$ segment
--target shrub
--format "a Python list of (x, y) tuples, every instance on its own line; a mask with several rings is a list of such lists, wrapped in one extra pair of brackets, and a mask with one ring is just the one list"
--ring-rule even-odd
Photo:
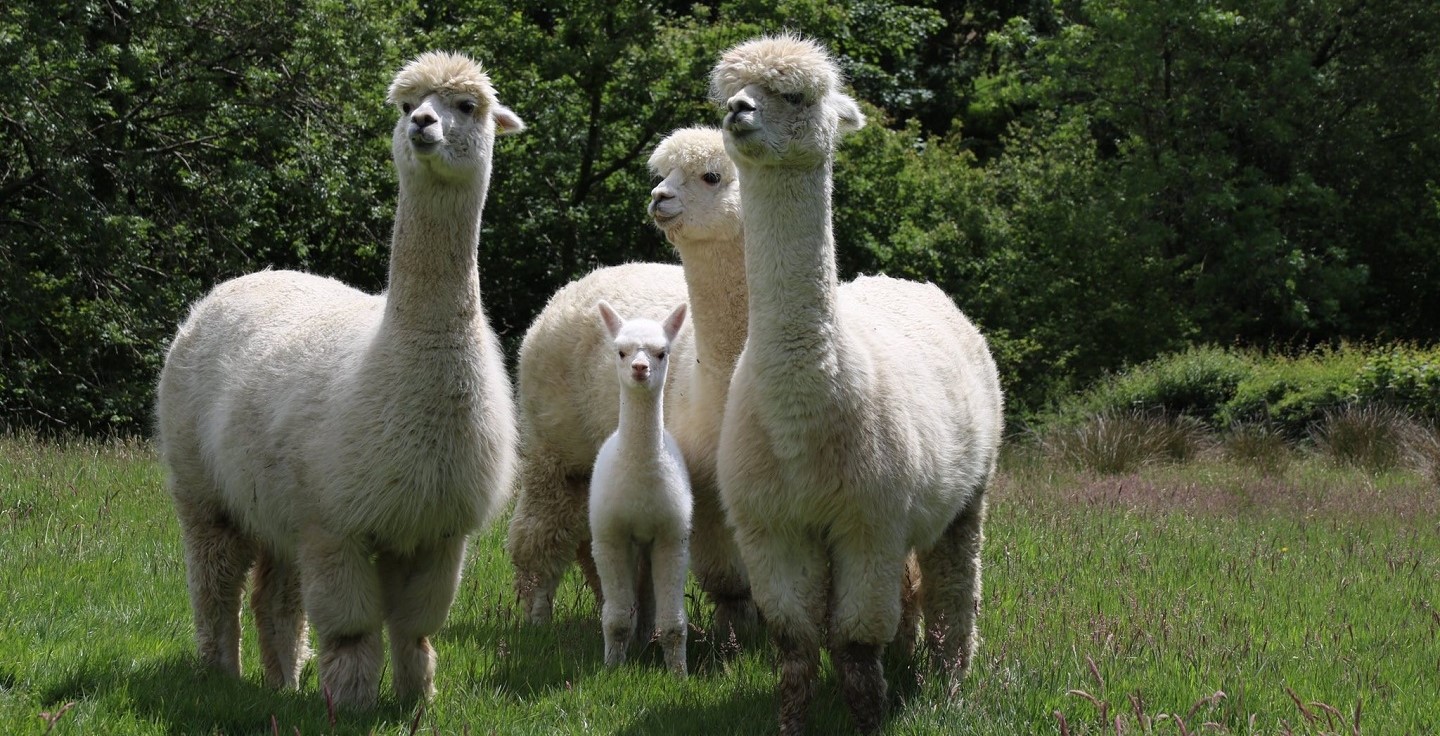
[(1139, 412), (1189, 417), (1214, 427), (1223, 406), (1230, 400), (1240, 382), (1253, 373), (1255, 358), (1250, 353), (1210, 346), (1199, 346), (1153, 360), (1103, 380), (1076, 399), (1062, 405), (1055, 418), (1063, 422), (1073, 423), (1089, 416), (1108, 413)]
[(1413, 416), (1433, 421), (1440, 420), (1440, 345), (1424, 349), (1401, 345), (1372, 352), (1358, 371), (1354, 381), (1354, 389), (1358, 400), (1369, 403), (1381, 403), (1403, 408)]

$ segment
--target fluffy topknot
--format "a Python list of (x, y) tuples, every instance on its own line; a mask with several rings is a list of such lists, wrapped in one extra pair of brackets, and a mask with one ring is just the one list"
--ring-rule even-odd
[(819, 43), (791, 33), (783, 33), (743, 42), (723, 53), (711, 76), (711, 95), (720, 105), (749, 84), (760, 84), (780, 94), (800, 93), (810, 100), (817, 100), (840, 86), (842, 75), (836, 63)]
[(481, 64), (462, 54), (436, 51), (423, 53), (411, 61), (397, 74), (388, 91), (387, 102), (395, 105), (403, 98), (421, 97), (431, 92), (462, 93), (471, 95), (482, 101), (493, 103), (497, 100), (495, 89)]
[(705, 127), (682, 128), (673, 132), (658, 145), (650, 157), (648, 163), (651, 173), (657, 176), (663, 176), (668, 172), (677, 168), (695, 172), (722, 172), (732, 170), (733, 166), (725, 150), (722, 133), (719, 129)]

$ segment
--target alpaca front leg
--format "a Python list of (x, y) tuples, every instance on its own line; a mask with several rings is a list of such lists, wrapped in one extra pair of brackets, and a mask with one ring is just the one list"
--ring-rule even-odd
[(686, 657), (687, 619), (684, 604), (684, 590), (688, 567), (688, 538), (681, 537), (663, 542), (656, 540), (651, 549), (651, 572), (655, 602), (655, 625), (659, 632), (659, 638), (669, 671), (683, 678), (689, 673)]
[(429, 638), (441, 628), (458, 590), (465, 550), (465, 538), (458, 535), (408, 556), (380, 555), (378, 562), (389, 630), (395, 694), (403, 700), (428, 699), (433, 697), (436, 656)]
[[(830, 632), (832, 658), (840, 675), (842, 690), (856, 729), (863, 733), (876, 733), (884, 721), (887, 688), (881, 660), (885, 644), (894, 638), (901, 618), (902, 590), (908, 555), (898, 533), (882, 530), (879, 535), (861, 534), (833, 538), (831, 553), (832, 606)], [(896, 541), (888, 545), (876, 545), (874, 536), (883, 536)]]
[(624, 663), (635, 630), (637, 611), (637, 599), (636, 595), (638, 554), (634, 544), (628, 538), (597, 540), (593, 541), (592, 552), (600, 574), (604, 597), (602, 608), (602, 628), (605, 644), (605, 664), (613, 668)]
[(981, 599), (981, 549), (983, 542), (982, 526), (985, 514), (985, 499), (978, 495), (951, 523), (935, 546), (921, 554), (921, 602), (925, 619), (926, 637), (935, 666), (955, 682), (964, 677), (975, 654), (978, 638), (975, 622)]
[(382, 600), (379, 577), (370, 558), (370, 550), (355, 540), (334, 535), (315, 526), (302, 530), (299, 558), (302, 594), (306, 610), (319, 642), (319, 670), (321, 687), (338, 707), (362, 709), (372, 707), (378, 697), (378, 683), (383, 656), (381, 630), (383, 619)]
[(240, 613), (246, 576), (254, 560), (254, 549), (250, 540), (242, 535), (221, 513), (176, 500), (185, 547), (188, 587), (194, 617), (196, 641), (200, 660), (208, 666), (235, 677), (240, 677)]
[(254, 612), (261, 656), (266, 682), (272, 687), (294, 689), (298, 687), (300, 670), (309, 654), (306, 642), (306, 628), (301, 599), (300, 578), (295, 563), (277, 557), (273, 551), (262, 549), (254, 575), (254, 591), (251, 598), (251, 605)]
[(800, 734), (804, 731), (819, 669), (821, 633), (827, 608), (828, 564), (823, 543), (815, 536), (791, 537), (773, 529), (743, 526), (737, 530), (737, 537), (750, 577), (755, 600), (773, 635), (779, 652), (780, 680), (778, 686), (780, 730), (782, 734)]

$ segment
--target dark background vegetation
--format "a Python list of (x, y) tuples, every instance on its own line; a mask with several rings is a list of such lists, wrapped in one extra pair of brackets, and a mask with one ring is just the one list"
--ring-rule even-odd
[(0, 13), (0, 427), (64, 435), (144, 434), (153, 387), (168, 339), (190, 303), (216, 282), (264, 267), (307, 269), (374, 291), (383, 287), (395, 188), (387, 146), (395, 112), (383, 106), (384, 88), (403, 60), (430, 47), (463, 50), (487, 63), (502, 98), (531, 128), (500, 143), (481, 245), (482, 289), (491, 320), (511, 349), (554, 289), (598, 265), (675, 257), (643, 216), (650, 181), (643, 162), (655, 143), (674, 127), (719, 122), (706, 93), (707, 72), (723, 47), (758, 33), (790, 28), (820, 38), (837, 54), (874, 124), (844, 143), (836, 168), (837, 227), (843, 276), (876, 271), (937, 282), (987, 332), (1001, 364), (1014, 418), (1026, 419), (1114, 370), (1195, 345), (1292, 350), (1348, 342), (1432, 344), (1440, 333), (1440, 5), (1432, 0), (1088, 0), (955, 2), (915, 5), (875, 1), (547, 2), (359, 0), (7, 2)]

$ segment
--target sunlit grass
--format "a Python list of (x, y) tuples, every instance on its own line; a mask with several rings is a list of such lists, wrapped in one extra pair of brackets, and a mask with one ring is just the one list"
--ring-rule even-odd
[[(1358, 718), (1361, 733), (1427, 733), (1440, 718), (1434, 685), (1440, 678), (1440, 493), (1420, 474), (1403, 469), (1376, 474), (1299, 453), (1267, 470), (1214, 453), (1182, 463), (1148, 464), (1115, 476), (1072, 468), (1035, 452), (1012, 454), (992, 495), (987, 531), (981, 650), (972, 672), (957, 693), (897, 656), (888, 663), (893, 703), (887, 734), (1352, 733)], [(196, 669), (177, 527), (152, 454), (144, 443), (50, 445), (0, 438), (0, 720), (6, 733), (139, 734), (510, 733), (762, 733), (774, 730), (772, 648), (751, 642), (740, 651), (692, 632), (689, 681), (671, 679), (653, 650), (619, 671), (605, 671), (597, 613), (575, 574), (566, 579), (552, 625), (522, 625), (513, 602), (501, 524), (474, 542), (461, 593), (436, 644), (440, 657), (437, 699), (424, 708), (407, 708), (386, 697), (372, 714), (330, 716), (310, 664), (300, 693), (277, 693), (260, 685), (251, 619), (246, 614), (245, 680), (235, 681)], [(811, 732), (826, 735), (850, 728), (829, 667), (817, 693)], [(709, 614), (692, 589), (691, 616), (704, 626)]]

